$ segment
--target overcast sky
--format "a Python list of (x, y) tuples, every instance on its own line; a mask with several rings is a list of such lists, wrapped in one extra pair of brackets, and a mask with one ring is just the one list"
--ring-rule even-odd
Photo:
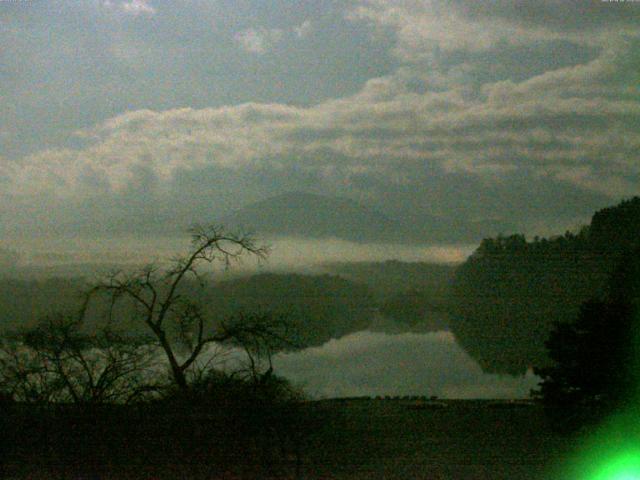
[(437, 214), (475, 219), (500, 218), (518, 223), (532, 232), (572, 226), (596, 209), (640, 192), (640, 3), (600, 1), (414, 0), (25, 0), (0, 2), (0, 234), (15, 235), (38, 229), (56, 233), (77, 229), (135, 231), (161, 225), (180, 228), (201, 216), (216, 216), (246, 203), (291, 190), (350, 196), (392, 215)]

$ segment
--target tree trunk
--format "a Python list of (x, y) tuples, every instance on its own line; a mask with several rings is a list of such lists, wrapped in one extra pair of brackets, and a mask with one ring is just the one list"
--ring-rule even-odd
[(165, 353), (170, 364), (172, 374), (175, 382), (181, 391), (185, 392), (188, 388), (188, 386), (184, 372), (177, 360), (169, 343), (166, 338), (165, 332), (161, 331), (157, 331), (156, 334)]

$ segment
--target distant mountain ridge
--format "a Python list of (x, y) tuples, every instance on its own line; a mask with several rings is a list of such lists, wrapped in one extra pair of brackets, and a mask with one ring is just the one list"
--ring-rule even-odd
[(332, 237), (357, 242), (416, 244), (424, 243), (477, 241), (488, 235), (495, 234), (496, 225), (462, 221), (443, 217), (423, 216), (406, 219), (390, 218), (377, 210), (343, 197), (333, 197), (301, 192), (290, 192), (250, 204), (220, 219), (226, 227), (255, 231), (259, 234), (272, 234), (313, 238), (327, 238)]
[(258, 233), (266, 233), (316, 238), (333, 237), (356, 241), (365, 241), (377, 236), (383, 235), (382, 240), (388, 240), (389, 233), (396, 229), (396, 223), (381, 213), (344, 198), (336, 198), (300, 192), (292, 192), (269, 198), (249, 205), (222, 219), (224, 224), (254, 230)]

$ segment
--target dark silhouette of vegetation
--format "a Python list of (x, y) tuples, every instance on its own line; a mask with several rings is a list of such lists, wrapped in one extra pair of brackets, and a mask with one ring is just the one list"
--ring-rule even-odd
[(339, 275), (347, 280), (366, 285), (376, 297), (384, 299), (403, 292), (410, 291), (428, 292), (434, 303), (445, 303), (448, 298), (450, 285), (454, 277), (456, 269), (456, 264), (442, 264), (423, 262), (409, 262), (394, 260), (389, 260), (382, 262), (334, 262), (325, 264), (324, 267), (328, 272)]
[(116, 404), (73, 405), (61, 403), (38, 406), (16, 403), (3, 407), (0, 418), (3, 429), (4, 448), (0, 474), (5, 478), (299, 478), (296, 473), (300, 471), (311, 419), (304, 409), (300, 394), (275, 375), (268, 376), (258, 383), (212, 370), (207, 377), (191, 384), (188, 396), (178, 390), (167, 392), (163, 397), (124, 405)]
[(571, 430), (601, 419), (608, 413), (631, 406), (639, 399), (640, 385), (640, 249), (636, 248), (621, 256), (621, 263), (612, 275), (606, 293), (602, 298), (589, 300), (583, 304), (575, 322), (556, 323), (546, 344), (553, 365), (535, 370), (542, 379), (539, 390), (533, 393), (542, 398), (550, 413), (555, 425), (561, 428)]
[(143, 338), (126, 337), (105, 327), (90, 334), (83, 330), (82, 319), (58, 314), (47, 318), (36, 327), (6, 336), (2, 341), (0, 353), (0, 388), (4, 394), (16, 401), (32, 404), (72, 403), (77, 405), (116, 403), (129, 403), (142, 400), (157, 387), (151, 383), (157, 374), (153, 369), (158, 366), (154, 359), (154, 347)]
[(235, 280), (222, 282), (208, 292), (207, 303), (211, 309), (211, 314), (214, 318), (221, 319), (244, 311), (261, 312), (269, 312), (273, 315), (286, 318), (291, 331), (295, 332), (295, 345), (283, 346), (287, 348), (320, 345), (333, 338), (338, 338), (349, 333), (364, 329), (369, 325), (375, 300), (367, 287), (333, 275), (309, 275), (265, 273)]
[(434, 298), (433, 293), (417, 290), (408, 290), (396, 294), (385, 300), (381, 306), (380, 311), (384, 316), (395, 320), (407, 326), (420, 326), (430, 331), (448, 330), (448, 313), (449, 305), (440, 298)]
[(456, 265), (421, 262), (405, 262), (393, 260), (383, 262), (337, 262), (328, 264), (324, 267), (329, 271), (334, 272), (347, 279), (367, 286), (374, 295), (379, 312), (385, 317), (392, 319), (405, 326), (433, 331), (448, 329), (448, 313), (450, 309), (450, 289)]
[(173, 380), (182, 391), (188, 390), (188, 375), (191, 367), (195, 365), (209, 345), (226, 343), (242, 346), (246, 351), (262, 352), (284, 346), (287, 342), (285, 324), (280, 318), (269, 315), (237, 315), (225, 318), (214, 324), (207, 320), (205, 308), (200, 295), (185, 291), (186, 286), (193, 289), (194, 285), (184, 281), (191, 276), (202, 291), (207, 283), (200, 270), (203, 264), (219, 261), (227, 265), (245, 255), (253, 255), (263, 259), (267, 252), (265, 248), (257, 246), (252, 237), (229, 234), (217, 227), (204, 228), (195, 226), (192, 230), (192, 248), (186, 256), (175, 258), (168, 268), (149, 266), (132, 273), (115, 273), (105, 281), (97, 284), (88, 292), (83, 310), (89, 309), (89, 304), (95, 296), (106, 296), (109, 302), (108, 323), (123, 321), (114, 317), (113, 312), (122, 301), (131, 307), (125, 312), (132, 318), (126, 319), (126, 323), (140, 322), (167, 358)]
[(556, 324), (546, 344), (553, 365), (535, 371), (542, 379), (539, 390), (533, 393), (542, 398), (548, 407), (554, 421), (559, 426), (570, 429), (579, 426), (587, 420), (596, 420), (634, 399), (638, 380), (637, 367), (637, 350), (634, 344), (636, 319), (629, 302), (593, 301), (583, 303), (576, 322)]
[[(218, 281), (214, 278), (204, 278), (204, 284), (191, 275), (184, 279), (179, 293), (185, 299), (200, 305), (205, 330), (211, 332), (221, 328), (223, 323), (229, 323), (229, 319), (248, 312), (265, 316), (270, 313), (271, 320), (264, 318), (264, 322), (279, 323), (284, 335), (296, 345), (283, 345), (285, 349), (317, 345), (367, 327), (371, 319), (372, 310), (386, 297), (374, 294), (368, 286), (336, 275), (307, 275), (288, 273), (264, 273)], [(37, 325), (38, 320), (52, 311), (72, 311), (81, 308), (83, 298), (81, 294), (87, 287), (81, 279), (56, 279), (37, 280), (15, 279), (0, 281), (0, 331), (9, 331)], [(110, 323), (114, 329), (144, 335), (148, 333), (146, 325), (139, 317), (134, 303), (120, 296), (110, 316), (118, 321)], [(95, 294), (85, 314), (85, 326), (87, 330), (98, 329), (109, 320), (111, 305), (109, 296), (103, 291)], [(123, 281), (126, 275), (121, 273), (116, 280)]]
[(51, 314), (37, 324), (4, 334), (0, 347), (0, 417), (8, 447), (1, 452), (5, 476), (59, 478), (109, 475), (118, 478), (173, 478), (177, 476), (217, 478), (230, 472), (239, 477), (264, 478), (286, 475), (299, 471), (300, 452), (305, 436), (299, 408), (304, 398), (300, 392), (274, 373), (271, 359), (274, 352), (293, 345), (284, 316), (264, 311), (236, 311), (222, 318), (210, 318), (206, 305), (208, 281), (200, 266), (218, 260), (227, 265), (247, 254), (263, 257), (267, 252), (249, 237), (231, 235), (218, 228), (194, 229), (192, 248), (186, 256), (175, 258), (167, 268), (150, 266), (134, 272), (118, 272), (93, 285), (82, 299), (78, 314)]
[(640, 244), (640, 198), (635, 198), (595, 213), (590, 225), (575, 233), (568, 232), (561, 236), (527, 241), (523, 235), (501, 236), (494, 239), (485, 239), (471, 257), (458, 270), (454, 279), (452, 304), (455, 314), (451, 321), (451, 328), (461, 345), (477, 360), (486, 371), (519, 374), (534, 365), (542, 367), (551, 365), (544, 343), (557, 322), (567, 323), (576, 319), (584, 302), (590, 299), (603, 298), (611, 276), (625, 255)]
[[(56, 277), (54, 278), (29, 279), (23, 278), (0, 278), (0, 332), (16, 331), (37, 326), (42, 320), (53, 312), (61, 312), (76, 311), (80, 308), (82, 301), (82, 290), (87, 286), (82, 279), (76, 279)], [(86, 321), (92, 321), (88, 317)]]
[[(435, 330), (447, 328), (451, 283), (455, 270), (455, 265), (444, 265), (421, 262), (404, 262), (392, 260), (383, 262), (341, 262), (323, 265), (326, 274), (268, 273), (244, 276), (232, 271), (224, 279), (206, 278), (203, 284), (193, 274), (182, 279), (181, 296), (202, 305), (205, 331), (213, 331), (219, 323), (244, 312), (269, 313), (276, 317), (286, 317), (289, 329), (296, 332), (295, 345), (301, 347), (319, 345), (327, 341), (368, 327), (376, 311), (409, 328)], [(39, 320), (53, 311), (72, 311), (80, 308), (83, 300), (82, 293), (93, 280), (80, 278), (23, 278), (0, 279), (0, 331), (14, 330), (37, 325)], [(111, 325), (128, 333), (148, 334), (146, 324), (137, 317), (135, 303), (120, 298), (111, 316), (119, 320)], [(94, 297), (84, 317), (85, 330), (99, 329), (108, 319), (112, 305), (104, 291)], [(122, 281), (126, 275), (121, 272), (115, 280)]]

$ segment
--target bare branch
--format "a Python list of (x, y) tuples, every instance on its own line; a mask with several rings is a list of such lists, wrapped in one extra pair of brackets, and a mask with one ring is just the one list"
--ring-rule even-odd
[[(174, 258), (168, 268), (164, 269), (150, 265), (130, 274), (118, 270), (88, 290), (83, 301), (79, 319), (84, 319), (90, 302), (95, 297), (107, 295), (108, 326), (116, 321), (115, 314), (123, 314), (129, 319), (138, 317), (153, 336), (156, 344), (164, 353), (176, 384), (183, 389), (187, 388), (187, 371), (196, 364), (208, 345), (218, 343), (244, 348), (255, 370), (260, 359), (271, 359), (272, 351), (291, 345), (282, 319), (263, 314), (240, 314), (216, 325), (209, 323), (199, 301), (194, 300), (192, 292), (186, 292), (186, 278), (193, 278), (202, 289), (206, 283), (199, 267), (220, 260), (226, 267), (248, 255), (263, 260), (268, 253), (268, 248), (258, 245), (252, 235), (228, 233), (220, 226), (195, 226), (191, 229), (191, 248), (186, 256)], [(112, 398), (120, 380), (141, 367), (135, 356), (135, 350), (111, 351), (108, 343), (100, 346), (101, 357), (89, 356), (83, 346), (67, 351), (72, 345), (64, 345), (67, 362), (73, 360), (96, 396)], [(186, 358), (179, 358), (180, 348), (187, 348)], [(124, 302), (124, 313), (116, 308), (120, 301)], [(106, 331), (100, 338), (107, 339)], [(76, 385), (69, 385), (70, 391)]]

